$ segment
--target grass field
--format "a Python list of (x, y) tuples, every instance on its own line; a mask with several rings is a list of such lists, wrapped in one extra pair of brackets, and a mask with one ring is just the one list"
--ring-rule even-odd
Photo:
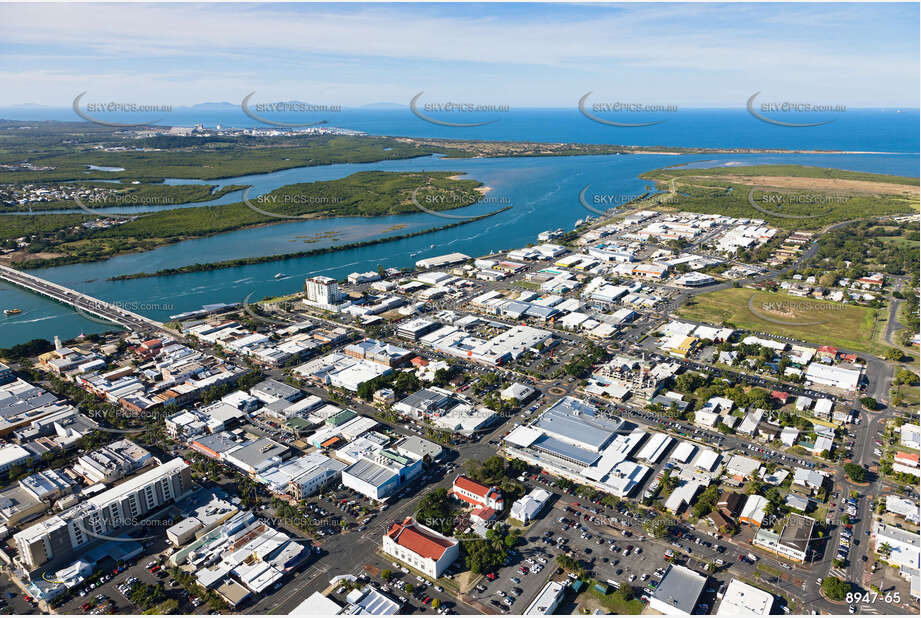
[(919, 206), (917, 179), (913, 178), (794, 165), (756, 165), (698, 169), (669, 167), (640, 174), (640, 178), (655, 181), (659, 190), (674, 189), (677, 193), (668, 206), (677, 210), (719, 214), (743, 218), (755, 217), (764, 220), (770, 225), (785, 229), (818, 229), (831, 224), (849, 220), (900, 213), (917, 213)]
[(786, 294), (760, 291), (744, 288), (730, 288), (696, 296), (678, 311), (679, 316), (693, 320), (715, 324), (727, 323), (736, 327), (794, 338), (818, 344), (825, 344), (877, 354), (884, 347), (873, 340), (875, 318), (873, 309), (790, 296)]

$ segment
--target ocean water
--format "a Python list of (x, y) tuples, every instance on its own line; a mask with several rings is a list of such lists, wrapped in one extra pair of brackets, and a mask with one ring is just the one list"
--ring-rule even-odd
[[(595, 114), (603, 118), (624, 123), (660, 122), (648, 127), (617, 127), (595, 122), (581, 113), (574, 100), (572, 109), (511, 109), (507, 112), (464, 114), (425, 114), (439, 121), (465, 123), (491, 121), (488, 125), (476, 127), (449, 127), (428, 122), (414, 115), (408, 108), (386, 109), (347, 108), (340, 112), (321, 114), (279, 113), (268, 119), (279, 122), (316, 122), (327, 119), (329, 126), (382, 135), (462, 139), (561, 142), (628, 145), (727, 148), (766, 148), (919, 153), (919, 109), (850, 109), (842, 112), (788, 113), (763, 114), (773, 119), (793, 123), (831, 122), (822, 126), (798, 128), (774, 125), (757, 119), (744, 107), (729, 109), (680, 109), (676, 112)], [(238, 106), (218, 109), (178, 108), (162, 116), (159, 124), (170, 126), (193, 126), (200, 123), (206, 127), (271, 127), (248, 117)], [(81, 121), (71, 109), (37, 108), (0, 108), (1, 119)], [(107, 114), (102, 120), (114, 122), (135, 122), (151, 120), (149, 116)]]
[[(570, 112), (533, 112), (529, 128), (523, 117), (511, 115), (485, 128), (453, 129), (433, 125), (397, 111), (363, 111), (348, 128), (382, 134), (457, 137), (446, 132), (462, 130), (464, 138), (727, 147), (769, 147), (884, 152), (889, 154), (788, 154), (624, 155), (479, 159), (421, 158), (401, 161), (302, 168), (221, 180), (218, 184), (251, 184), (253, 197), (287, 184), (340, 178), (362, 170), (410, 171), (419, 170), (453, 170), (490, 186), (489, 202), (450, 212), (477, 215), (510, 205), (508, 212), (446, 231), (379, 245), (328, 254), (210, 272), (116, 282), (106, 280), (115, 275), (251, 256), (296, 252), (441, 226), (454, 221), (423, 213), (369, 219), (347, 218), (292, 222), (187, 241), (145, 253), (120, 256), (101, 262), (40, 269), (35, 274), (160, 320), (215, 302), (237, 302), (301, 290), (304, 277), (320, 274), (341, 278), (352, 272), (376, 269), (377, 265), (409, 267), (422, 258), (457, 251), (473, 256), (532, 243), (540, 231), (558, 228), (570, 229), (577, 220), (595, 214), (584, 209), (578, 197), (582, 191), (591, 205), (595, 196), (636, 196), (651, 188), (638, 174), (668, 165), (704, 166), (777, 163), (792, 163), (918, 177), (918, 113), (867, 112), (863, 122), (846, 130), (845, 113), (831, 125), (809, 129), (781, 128), (752, 119), (746, 111), (699, 112), (696, 129), (682, 128), (678, 118), (654, 127), (614, 131)], [(20, 307), (22, 314), (0, 318), (0, 348), (38, 337), (69, 336), (112, 329), (111, 325), (84, 318), (69, 308), (0, 282), (0, 308)], [(229, 120), (199, 117), (198, 122), (232, 124)], [(239, 201), (238, 195), (221, 198), (213, 203)], [(466, 131), (488, 131), (493, 135), (467, 135)], [(170, 178), (170, 184), (190, 181)], [(280, 271), (286, 278), (274, 278)]]

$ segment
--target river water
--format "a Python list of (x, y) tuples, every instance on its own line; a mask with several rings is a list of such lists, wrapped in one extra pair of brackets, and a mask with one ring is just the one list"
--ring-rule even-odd
[[(490, 218), (445, 231), (393, 242), (321, 255), (209, 272), (114, 282), (106, 279), (116, 275), (245, 257), (302, 251), (441, 226), (454, 221), (424, 213), (372, 218), (341, 218), (311, 221), (295, 221), (182, 242), (144, 253), (119, 256), (102, 262), (38, 269), (34, 274), (160, 320), (215, 302), (238, 302), (250, 295), (255, 299), (302, 290), (304, 277), (320, 274), (341, 278), (354, 271), (368, 271), (380, 266), (410, 267), (421, 258), (457, 251), (473, 256), (535, 242), (537, 234), (547, 229), (571, 229), (576, 221), (594, 214), (583, 207), (578, 197), (583, 190), (590, 205), (597, 196), (613, 195), (618, 203), (652, 188), (637, 175), (652, 169), (678, 164), (711, 165), (793, 163), (910, 176), (918, 176), (918, 156), (914, 153), (885, 155), (623, 155), (479, 159), (448, 159), (429, 157), (408, 160), (302, 168), (214, 181), (209, 184), (252, 184), (251, 199), (284, 185), (341, 178), (362, 170), (407, 171), (455, 171), (492, 187), (486, 202), (453, 211), (449, 214), (481, 214), (509, 205), (510, 210)], [(66, 339), (82, 333), (103, 332), (112, 326), (85, 319), (69, 308), (0, 282), (0, 308), (21, 307), (22, 314), (0, 318), (0, 348), (37, 337)], [(227, 203), (241, 200), (238, 192), (212, 202)], [(188, 184), (188, 179), (167, 179), (169, 183)], [(286, 278), (274, 278), (280, 271)]]

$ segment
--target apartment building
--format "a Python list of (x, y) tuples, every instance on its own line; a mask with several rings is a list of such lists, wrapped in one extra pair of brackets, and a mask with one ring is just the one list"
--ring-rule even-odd
[(14, 535), (14, 539), (18, 552), (18, 560), (28, 571), (49, 563), (60, 563), (73, 558), (80, 551), (85, 549), (102, 535), (106, 535), (139, 519), (161, 507), (170, 504), (189, 493), (192, 488), (191, 469), (181, 458), (176, 458), (96, 495), (61, 513), (38, 523)]

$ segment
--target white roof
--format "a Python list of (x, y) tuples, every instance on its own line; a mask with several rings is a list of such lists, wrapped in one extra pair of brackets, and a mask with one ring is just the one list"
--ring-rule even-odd
[(306, 599), (291, 611), (289, 615), (301, 616), (308, 615), (336, 615), (342, 610), (341, 606), (318, 591), (313, 593)]
[(530, 446), (535, 441), (543, 435), (541, 431), (530, 427), (520, 426), (516, 428), (504, 438), (507, 442), (523, 448)]
[(774, 599), (770, 593), (750, 585), (733, 577), (730, 581), (716, 614), (718, 616), (765, 616), (770, 615)]
[(694, 444), (686, 441), (681, 441), (672, 453), (671, 458), (682, 463), (687, 463), (697, 448)]

